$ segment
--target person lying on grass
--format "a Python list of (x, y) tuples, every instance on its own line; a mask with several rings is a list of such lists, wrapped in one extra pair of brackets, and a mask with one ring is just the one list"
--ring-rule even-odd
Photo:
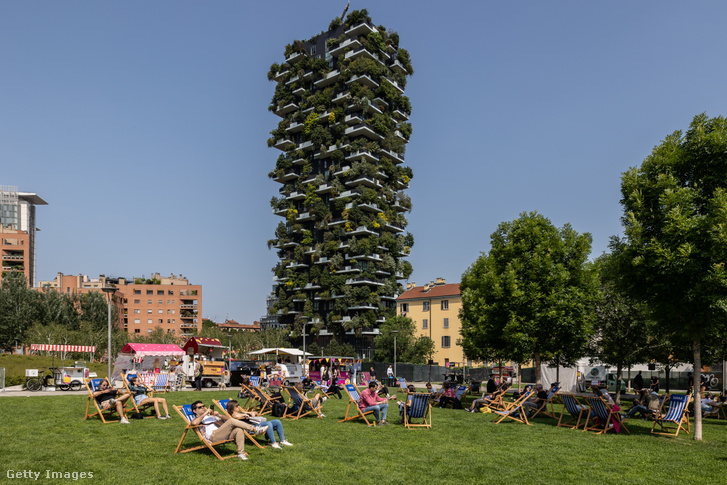
[(102, 411), (103, 410), (107, 410), (114, 406), (121, 419), (120, 423), (129, 424), (129, 422), (124, 413), (124, 408), (125, 402), (132, 396), (128, 392), (117, 397), (119, 391), (112, 386), (110, 386), (107, 380), (103, 380), (100, 384), (98, 390), (93, 393), (93, 395)]
[[(138, 376), (135, 376), (129, 379), (129, 389), (131, 392), (135, 403), (137, 407), (142, 405), (153, 404), (156, 415), (158, 419), (169, 419), (172, 417), (169, 414), (166, 399), (162, 398), (152, 398), (147, 395), (147, 393), (153, 391), (146, 387)], [(163, 408), (165, 415), (163, 416), (160, 411), (160, 403)]]
[(244, 422), (216, 412), (212, 407), (208, 408), (200, 401), (196, 401), (190, 406), (196, 417), (191, 422), (192, 425), (203, 425), (205, 437), (209, 442), (216, 442), (234, 439), (237, 446), (238, 458), (246, 461), (248, 457), (244, 450), (245, 438), (244, 429), (254, 435), (261, 435), (267, 431), (268, 426), (260, 426), (256, 427)]
[[(281, 449), (281, 445), (288, 446), (294, 446), (290, 442), (285, 439), (283, 428), (281, 421), (276, 419), (268, 421), (263, 416), (258, 416), (256, 412), (244, 412), (240, 407), (238, 401), (234, 400), (229, 400), (226, 406), (227, 411), (232, 418), (240, 420), (254, 426), (267, 427), (266, 435), (271, 442), (272, 448)], [(276, 431), (281, 442), (276, 442), (275, 436)]]

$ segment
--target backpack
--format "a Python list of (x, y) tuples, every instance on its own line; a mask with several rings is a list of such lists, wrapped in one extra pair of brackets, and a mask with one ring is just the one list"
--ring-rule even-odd
[(287, 407), (284, 403), (278, 402), (276, 402), (272, 404), (272, 415), (275, 417), (282, 417), (286, 414)]

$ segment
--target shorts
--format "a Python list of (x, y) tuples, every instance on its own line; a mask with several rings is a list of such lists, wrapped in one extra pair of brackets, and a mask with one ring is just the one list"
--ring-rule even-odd
[(145, 394), (142, 394), (134, 396), (134, 401), (137, 406), (141, 404), (141, 402), (149, 397)]
[(116, 405), (117, 399), (113, 398), (108, 400), (107, 400), (102, 403), (101, 406), (102, 409), (107, 409), (112, 407)]

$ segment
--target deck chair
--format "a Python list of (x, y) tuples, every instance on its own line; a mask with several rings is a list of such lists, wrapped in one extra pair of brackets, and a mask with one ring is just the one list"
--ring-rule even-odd
[(294, 420), (297, 420), (314, 412), (319, 417), (323, 417), (319, 410), (314, 407), (310, 399), (305, 394), (301, 394), (294, 386), (289, 386), (285, 388), (289, 395), (291, 400), (283, 416), (285, 418), (290, 418)]
[[(568, 393), (557, 393), (563, 404), (563, 408), (558, 422), (557, 427), (565, 427), (573, 429), (578, 429), (581, 423), (582, 417), (588, 418), (590, 412), (587, 406), (580, 403), (575, 395)], [(571, 415), (571, 419), (563, 423), (563, 417), (567, 411)], [(575, 421), (575, 425), (571, 424)]]
[[(230, 416), (227, 410), (227, 405), (230, 400), (229, 398), (222, 400), (218, 400), (212, 399), (213, 403), (220, 409), (223, 414)], [(256, 446), (261, 449), (265, 448), (265, 445), (260, 445), (254, 437), (245, 430), (243, 431), (247, 439), (251, 441)]]
[(249, 389), (254, 397), (247, 411), (254, 410), (260, 415), (264, 415), (272, 413), (272, 405), (277, 401), (282, 400), (282, 397), (273, 397), (268, 394), (259, 387), (251, 387)]
[(164, 393), (169, 392), (170, 388), (169, 375), (168, 373), (160, 373), (156, 374), (154, 382), (152, 386), (150, 386), (155, 392), (160, 393)]
[(504, 400), (507, 392), (511, 386), (511, 384), (504, 384), (492, 394), (492, 398), (487, 402), (486, 401), (484, 405), (494, 410), (498, 409), (502, 410), (506, 408), (508, 404)]
[[(672, 394), (669, 399), (669, 406), (666, 413), (654, 418), (654, 423), (652, 427), (651, 433), (665, 435), (678, 436), (679, 431), (683, 429), (686, 433), (690, 433), (689, 424), (689, 419), (686, 412), (689, 402), (691, 401), (690, 396), (683, 394)], [(660, 428), (660, 431), (655, 431), (657, 424)]]
[(374, 413), (373, 409), (364, 413), (359, 406), (360, 400), (360, 395), (357, 387), (353, 384), (345, 384), (344, 389), (350, 398), (344, 419), (338, 421), (340, 422), (351, 421), (359, 418), (364, 420), (368, 426), (372, 426), (376, 424), (369, 421), (366, 416)]
[(592, 397), (588, 396), (586, 398), (588, 404), (592, 411), (586, 421), (585, 426), (583, 431), (593, 430), (598, 434), (604, 434), (611, 430), (618, 432), (623, 428), (629, 435), (630, 432), (621, 420), (619, 413), (615, 411), (599, 396)]
[(408, 384), (405, 378), (401, 377), (399, 377), (398, 380), (398, 384), (401, 389), (405, 391), (407, 391), (408, 387)]
[[(553, 400), (557, 393), (559, 388), (556, 386), (551, 388), (548, 394), (547, 398), (535, 412), (531, 418), (535, 418), (538, 414), (542, 413), (544, 415), (552, 418), (556, 418), (555, 413), (554, 407)], [(548, 410), (548, 405), (550, 405), (550, 413)]]
[[(115, 405), (103, 411), (93, 395), (99, 388), (101, 382), (106, 381), (111, 385), (108, 378), (97, 378), (91, 379), (87, 378), (85, 381), (86, 387), (89, 393), (85, 413), (84, 420), (95, 416), (99, 416), (104, 424), (111, 422), (116, 422), (121, 420), (121, 416), (117, 419), (106, 419), (114, 414), (118, 415)], [(126, 406), (129, 400), (134, 401), (131, 398), (124, 403), (124, 417), (126, 417)], [(92, 402), (97, 412), (92, 412), (91, 404)]]
[[(416, 427), (422, 427), (431, 428), (431, 394), (415, 393), (408, 396), (411, 403), (411, 405), (406, 407), (404, 414), (404, 424), (407, 429), (410, 429)], [(412, 419), (423, 419), (423, 423), (416, 424), (411, 422)]]
[[(132, 396), (129, 400), (135, 411), (135, 412), (139, 413), (143, 410), (151, 408), (153, 410), (154, 408), (152, 403), (149, 403), (141, 405), (137, 405), (133, 399), (133, 394), (129, 387), (129, 383), (130, 379), (138, 375), (134, 373), (128, 373), (126, 374), (122, 374), (122, 380), (125, 388), (128, 393), (132, 395)], [(147, 395), (150, 397), (153, 397), (155, 391), (151, 390)]]
[(512, 403), (509, 403), (505, 409), (501, 410), (495, 410), (492, 412), (500, 416), (493, 421), (496, 425), (508, 418), (518, 422), (530, 425), (527, 414), (523, 409), (523, 404), (527, 399), (531, 397), (534, 391), (531, 389), (527, 389), (517, 400)]
[[(182, 418), (186, 424), (181, 438), (175, 450), (175, 453), (184, 453), (206, 448), (210, 450), (219, 460), (223, 460), (237, 456), (237, 454), (233, 454), (225, 457), (221, 456), (215, 447), (226, 443), (234, 442), (234, 439), (229, 439), (216, 442), (211, 442), (205, 438), (204, 425), (192, 425), (191, 422), (196, 417), (192, 409), (190, 404), (181, 406), (173, 405), (173, 407)], [(182, 449), (182, 445), (185, 438), (190, 430), (194, 431), (198, 439), (203, 444)]]
[(332, 397), (335, 393), (331, 392), (330, 394), (328, 391), (329, 386), (324, 386), (322, 382), (323, 381), (313, 381), (315, 386), (315, 389), (319, 391), (328, 397)]

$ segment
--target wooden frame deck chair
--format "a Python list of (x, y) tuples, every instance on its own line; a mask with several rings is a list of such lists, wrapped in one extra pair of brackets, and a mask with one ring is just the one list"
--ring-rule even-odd
[[(132, 396), (129, 400), (136, 413), (139, 413), (143, 410), (150, 409), (148, 408), (154, 409), (153, 403), (149, 403), (141, 405), (137, 405), (133, 397), (133, 394), (129, 387), (129, 380), (133, 377), (138, 377), (138, 374), (134, 373), (128, 373), (126, 374), (122, 374), (122, 380), (125, 388), (128, 393)], [(151, 390), (147, 395), (150, 397), (154, 397), (155, 391)]]
[[(296, 388), (292, 386), (285, 387), (285, 388), (289, 395), (291, 400), (283, 416), (285, 418), (290, 418), (294, 420), (297, 420), (314, 412), (318, 417), (323, 417), (320, 412), (313, 405), (311, 401), (304, 393), (300, 393)], [(295, 411), (291, 410), (295, 408), (297, 409)]]
[[(554, 407), (553, 400), (557, 393), (559, 388), (560, 387), (556, 386), (551, 388), (548, 394), (547, 398), (535, 412), (531, 418), (535, 418), (538, 414), (542, 413), (544, 415), (555, 419), (556, 417)], [(548, 405), (550, 405), (550, 413), (548, 410)]]
[(612, 407), (608, 405), (604, 399), (599, 396), (591, 397), (587, 395), (586, 400), (591, 410), (585, 424), (583, 431), (593, 430), (598, 434), (603, 434), (613, 429), (618, 434), (622, 428), (630, 435), (630, 432), (621, 420), (619, 412), (614, 411)]
[[(412, 405), (406, 407), (404, 414), (404, 426), (408, 429), (419, 427), (431, 428), (431, 394), (415, 393), (408, 396)], [(423, 419), (423, 423), (412, 423), (411, 419)]]
[[(102, 381), (107, 381), (111, 387), (110, 381), (106, 378), (86, 378), (85, 383), (89, 394), (85, 413), (84, 420), (95, 416), (99, 416), (104, 424), (112, 422), (117, 422), (121, 420), (121, 416), (117, 419), (106, 419), (114, 414), (118, 416), (118, 414), (115, 406), (112, 406), (107, 409), (102, 410), (94, 396), (93, 393), (97, 391)], [(127, 412), (126, 407), (128, 401), (134, 399), (130, 398), (124, 404), (124, 418)], [(96, 410), (96, 412), (88, 412), (92, 410), (91, 403), (92, 403)]]
[(331, 397), (336, 393), (330, 392), (331, 393), (328, 392), (329, 386), (324, 386), (322, 382), (323, 381), (317, 380), (319, 381), (313, 381), (316, 390), (320, 391), (322, 393), (327, 397)]
[(169, 373), (159, 373), (155, 375), (155, 379), (153, 385), (149, 387), (151, 387), (155, 392), (160, 393), (165, 393), (169, 392), (170, 388), (170, 384)]
[[(213, 399), (212, 401), (225, 415), (230, 416), (227, 410), (227, 403), (232, 399), (228, 399), (218, 400)], [(265, 448), (265, 446), (258, 443), (256, 439), (250, 434), (245, 430), (243, 431), (247, 439), (251, 441), (256, 446), (261, 449)]]
[(283, 398), (279, 396), (274, 398), (266, 393), (266, 392), (259, 387), (253, 387), (249, 388), (254, 396), (250, 406), (247, 410), (255, 410), (260, 415), (264, 415), (272, 413), (272, 404)]
[[(557, 393), (563, 404), (563, 408), (558, 422), (557, 427), (565, 427), (573, 429), (578, 429), (581, 424), (581, 419), (585, 416), (587, 420), (590, 413), (589, 408), (585, 405), (580, 403), (575, 395), (568, 393)], [(571, 419), (563, 423), (563, 418), (566, 412), (571, 415)], [(575, 425), (571, 424), (576, 421)]]
[[(690, 433), (689, 424), (689, 419), (686, 412), (688, 405), (691, 400), (690, 396), (683, 394), (672, 394), (669, 399), (669, 406), (665, 414), (655, 417), (651, 433), (665, 435), (678, 436), (679, 431), (683, 429), (686, 433)], [(661, 430), (655, 431), (657, 424)]]
[(517, 400), (512, 403), (508, 404), (506, 408), (502, 410), (494, 410), (493, 413), (498, 414), (500, 418), (492, 421), (497, 424), (508, 418), (527, 425), (531, 425), (528, 420), (527, 412), (523, 411), (523, 403), (533, 395), (534, 391), (531, 389), (526, 389)]
[[(227, 456), (222, 456), (214, 447), (236, 441), (233, 439), (228, 439), (216, 442), (211, 442), (205, 438), (204, 425), (191, 425), (192, 421), (196, 416), (192, 410), (191, 404), (181, 406), (173, 405), (173, 407), (182, 418), (186, 424), (183, 433), (175, 450), (175, 453), (184, 453), (201, 449), (207, 448), (220, 460), (236, 457), (237, 453)], [(182, 445), (185, 438), (190, 430), (194, 431), (198, 439), (203, 444), (182, 449)]]
[(409, 390), (408, 389), (408, 384), (405, 378), (401, 377), (399, 377), (398, 380), (398, 384), (399, 388), (405, 391)]
[(345, 384), (344, 389), (350, 398), (344, 419), (338, 421), (343, 422), (358, 419), (363, 419), (367, 426), (371, 426), (375, 425), (375, 422), (369, 422), (366, 416), (374, 413), (373, 409), (364, 413), (359, 406), (360, 400), (360, 394), (357, 387), (353, 384)]
[(485, 406), (489, 407), (494, 410), (497, 409), (506, 409), (507, 405), (504, 400), (506, 393), (510, 388), (512, 384), (504, 384), (492, 394), (492, 398), (487, 402), (485, 402)]

